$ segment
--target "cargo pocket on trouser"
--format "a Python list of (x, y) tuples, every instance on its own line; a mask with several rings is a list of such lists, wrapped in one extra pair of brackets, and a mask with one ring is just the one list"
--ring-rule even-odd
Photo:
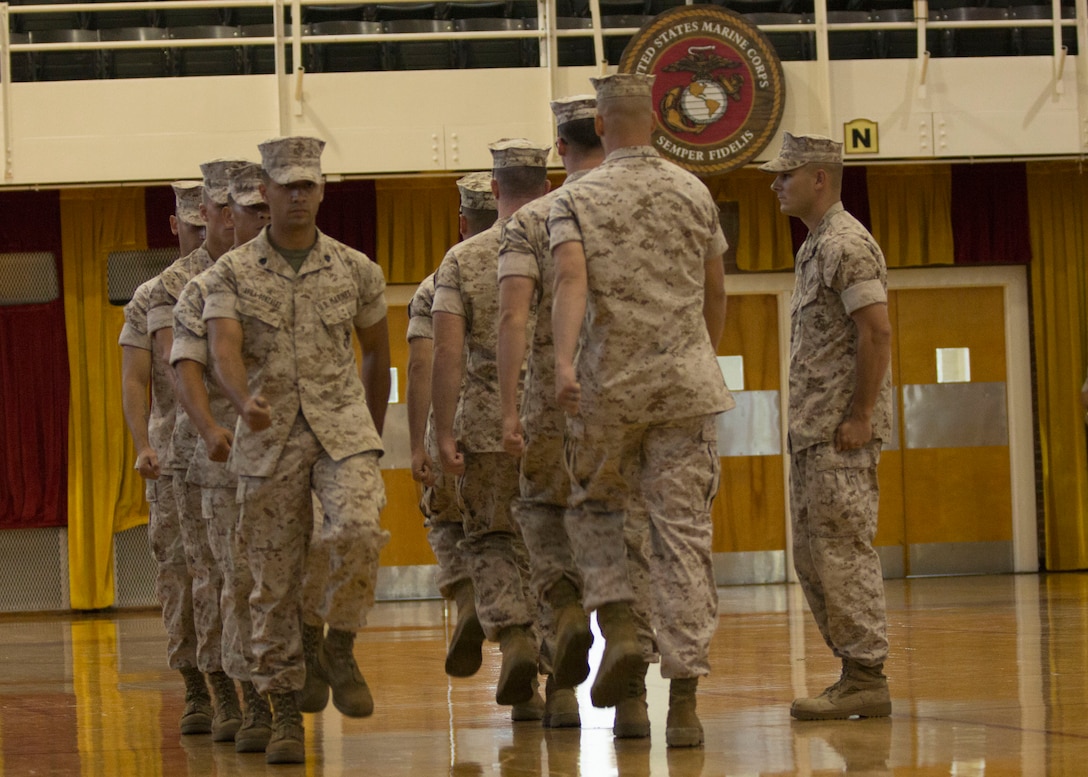
[(808, 480), (805, 502), (808, 506), (809, 529), (811, 534), (818, 537), (855, 537), (870, 543), (875, 534), (878, 493), (876, 466), (879, 459), (879, 443), (874, 443), (859, 449), (848, 451), (837, 451), (831, 443), (815, 446), (810, 454), (813, 477)]
[(709, 512), (720, 487), (721, 464), (718, 452), (717, 415), (707, 415), (704, 420), (700, 435), (701, 443), (706, 452), (711, 473), (711, 477), (704, 495), (705, 501), (705, 509)]

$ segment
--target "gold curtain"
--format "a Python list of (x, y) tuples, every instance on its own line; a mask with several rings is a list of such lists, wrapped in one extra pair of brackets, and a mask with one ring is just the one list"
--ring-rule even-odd
[(1085, 379), (1088, 321), (1085, 258), (1088, 254), (1084, 215), (1088, 206), (1088, 177), (1077, 163), (1029, 163), (1027, 167), (1030, 233), (1032, 253), (1031, 272), (1039, 436), (1041, 453), (1046, 567), (1050, 570), (1088, 569), (1088, 457), (1079, 388)]
[(901, 267), (954, 264), (954, 250), (951, 217), (951, 167), (946, 164), (869, 166), (866, 171), (872, 234), (885, 253), (887, 267)]
[(147, 521), (142, 482), (133, 469), (135, 457), (123, 417), (120, 396), (120, 349), (116, 343), (123, 323), (123, 308), (109, 305), (107, 294), (107, 258), (110, 251), (146, 249), (144, 194), (143, 188), (105, 188), (62, 191), (61, 201), (62, 257), (64, 280), (64, 298), (70, 370), (70, 407), (68, 469), (68, 550), (71, 605), (75, 609), (97, 609), (114, 604), (113, 534)]
[(460, 241), (458, 224), (459, 194), (455, 183), (459, 175), (421, 178), (382, 179), (376, 180), (376, 259), (390, 284), (419, 283), (438, 266), (449, 247)]
[(794, 257), (789, 219), (780, 212), (776, 198), (770, 188), (775, 176), (753, 169), (745, 168), (728, 174), (707, 179), (706, 184), (717, 202), (737, 202), (739, 219), (736, 250), (736, 260), (738, 269), (748, 271), (779, 271), (793, 269)]

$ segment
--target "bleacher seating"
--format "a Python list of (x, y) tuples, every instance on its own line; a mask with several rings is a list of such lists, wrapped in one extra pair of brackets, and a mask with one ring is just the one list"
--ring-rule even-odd
[[(31, 58), (29, 52), (13, 52), (11, 55), (11, 80), (15, 82), (24, 82), (33, 80), (33, 72)], [(22, 44), (29, 43), (29, 35), (25, 33), (13, 32), (9, 32), (9, 39), (12, 44)]]
[[(940, 56), (974, 57), (983, 56), (1007, 56), (1013, 54), (1011, 28), (961, 29), (941, 29)], [(998, 7), (969, 7), (959, 6), (941, 10), (939, 18), (945, 21), (985, 21), (1004, 20), (1008, 18), (1007, 9)]]
[[(81, 12), (65, 12), (35, 13), (13, 14), (11, 32), (22, 32), (26, 33), (49, 30), (61, 30), (84, 29), (88, 26), (88, 15)], [(39, 5), (60, 4), (60, 0), (18, 0), (11, 5)]]
[[(103, 30), (123, 28), (139, 29), (153, 27), (155, 26), (155, 16), (151, 11), (140, 9), (130, 10), (96, 11), (88, 13), (88, 24), (91, 29)], [(103, 3), (111, 0), (98, 0)]]
[[(526, 44), (526, 39), (513, 38), (505, 39), (488, 39), (464, 40), (457, 45), (458, 65), (464, 68), (521, 67), (531, 64), (528, 56), (529, 48)], [(525, 22), (519, 19), (495, 18), (462, 18), (454, 21), (455, 30), (464, 32), (489, 30), (494, 31), (508, 30), (513, 31), (524, 31)]]
[[(833, 60), (866, 59), (873, 58), (875, 50), (874, 37), (870, 30), (829, 30), (828, 35), (829, 58)], [(854, 10), (827, 11), (827, 20), (829, 24), (849, 24), (864, 23), (870, 21), (870, 15), (868, 11)]]
[[(386, 42), (385, 47), (385, 62), (387, 69), (411, 70), (448, 69), (456, 65), (455, 49), (452, 40)], [(452, 20), (420, 19), (402, 19), (384, 21), (384, 31), (391, 34), (404, 33), (453, 32), (454, 26)]]
[[(270, 74), (275, 72), (275, 51), (273, 45), (247, 45), (242, 47), (244, 73), (250, 74)], [(274, 24), (265, 24), (243, 25), (239, 27), (240, 38), (274, 37)], [(294, 72), (293, 56), (293, 48), (290, 44), (290, 39), (293, 34), (293, 28), (290, 23), (284, 26), (284, 34), (288, 41), (285, 47), (285, 72)], [(313, 63), (316, 58), (314, 51), (317, 47), (312, 44), (303, 44), (303, 59), (307, 70), (313, 71), (321, 69)], [(302, 25), (302, 35), (311, 34), (311, 25)]]
[(498, 0), (483, 0), (479, 2), (450, 2), (438, 7), (438, 15), (442, 18), (454, 20), (476, 18), (508, 18), (506, 3)]
[(416, 20), (435, 20), (437, 9), (436, 3), (418, 3), (406, 4), (381, 4), (369, 6), (366, 11), (366, 18), (377, 21)]
[(307, 6), (302, 7), (302, 16), (304, 23), (313, 24), (325, 22), (348, 21), (364, 21), (367, 6), (361, 5)]
[[(240, 74), (244, 72), (244, 65), (241, 46), (210, 46), (177, 47), (172, 49), (173, 73), (180, 76), (204, 76)], [(170, 28), (169, 33), (170, 40), (185, 39), (224, 39), (241, 37), (238, 28), (225, 25), (196, 25)]]
[[(272, 7), (213, 8), (11, 14), (11, 43), (163, 42), (159, 45), (88, 50), (16, 52), (11, 56), (13, 82), (207, 75), (266, 74), (274, 71), (275, 53), (271, 45), (176, 46), (169, 40), (273, 37)], [(537, 66), (540, 59), (540, 39), (495, 37), (460, 40), (366, 41), (323, 42), (314, 38), (333, 35), (417, 34), (488, 31), (493, 32), (535, 30), (538, 24), (536, 0), (453, 0), (449, 2), (379, 3), (303, 7), (304, 17), (321, 20), (304, 26), (303, 64), (308, 72), (333, 72)], [(954, 57), (1007, 56), (1050, 56), (1054, 53), (1052, 25), (1017, 26), (1017, 20), (1048, 21), (1053, 7), (1035, 0), (931, 0), (925, 49), (933, 56)], [(913, 5), (907, 0), (828, 0), (827, 22), (840, 28), (828, 31), (828, 55), (833, 60), (916, 57), (918, 53)], [(605, 59), (613, 65), (619, 61), (630, 36), (609, 34), (609, 30), (638, 28), (665, 9), (683, 0), (599, 0)], [(760, 26), (813, 24), (812, 0), (714, 0)], [(815, 59), (817, 35), (810, 28), (766, 33), (783, 61)], [(593, 66), (595, 58), (592, 35), (558, 38), (559, 66)], [(556, 0), (558, 30), (591, 30), (587, 0)], [(1001, 27), (933, 29), (933, 22), (1008, 22)], [(1076, 25), (1061, 25), (1061, 43), (1071, 55), (1077, 53)], [(851, 30), (841, 26), (867, 23), (910, 23), (911, 29)], [(284, 61), (289, 73), (294, 67), (288, 20)], [(215, 19), (229, 23), (163, 25), (170, 20)], [(1075, 7), (1067, 2), (1061, 6), (1063, 19), (1075, 19)], [(234, 24), (237, 19), (264, 19), (251, 24)], [(13, 9), (30, 1), (18, 0)]]
[(165, 6), (160, 10), (156, 10), (154, 17), (155, 26), (174, 28), (217, 27), (228, 25), (228, 8), (172, 8)]
[[(97, 50), (38, 51), (33, 53), (30, 59), (32, 79), (44, 81), (93, 79), (99, 77), (99, 58)], [(98, 42), (98, 31), (82, 29), (42, 29), (29, 31), (29, 44)]]
[(104, 49), (101, 53), (101, 71), (103, 76), (109, 78), (146, 78), (165, 77), (172, 74), (172, 63), (171, 54), (167, 44), (168, 32), (164, 27), (139, 27), (113, 28), (99, 30), (99, 41), (165, 41), (161, 48)]
[[(811, 40), (813, 34), (806, 30), (800, 30), (796, 32), (768, 32), (764, 33), (774, 47), (780, 60), (785, 61), (805, 60), (812, 58), (813, 45)], [(801, 14), (774, 12), (752, 12), (744, 16), (749, 22), (758, 26), (767, 25), (784, 25), (803, 24), (807, 19)]]
[[(611, 15), (600, 18), (603, 30), (612, 29), (640, 28), (653, 17), (646, 15)], [(603, 39), (605, 58), (611, 64), (618, 64), (626, 46), (633, 35), (606, 35)]]
[[(312, 45), (313, 56), (307, 59), (309, 70), (320, 72), (376, 71), (384, 68), (383, 45), (377, 42), (352, 41), (340, 43), (319, 43)], [(382, 23), (369, 21), (340, 20), (319, 22), (312, 25), (311, 31), (314, 36), (359, 34), (364, 35), (381, 34), (384, 30)]]

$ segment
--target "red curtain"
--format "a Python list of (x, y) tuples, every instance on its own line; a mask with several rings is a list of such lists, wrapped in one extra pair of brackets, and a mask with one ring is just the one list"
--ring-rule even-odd
[[(0, 528), (35, 528), (67, 525), (67, 448), (69, 380), (63, 297), (49, 303), (0, 307)], [(61, 289), (60, 213), (58, 192), (0, 192), (0, 253), (38, 251), (49, 251), (54, 255)]]
[(994, 163), (990, 164), (957, 164), (951, 166), (951, 217), (954, 241), (954, 260), (956, 264), (1027, 264), (1032, 257), (1029, 229), (1026, 167), (1025, 163)]

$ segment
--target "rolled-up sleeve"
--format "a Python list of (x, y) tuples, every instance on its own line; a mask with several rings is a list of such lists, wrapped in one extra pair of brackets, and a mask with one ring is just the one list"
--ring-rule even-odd
[(583, 242), (583, 237), (574, 207), (573, 200), (568, 192), (562, 192), (557, 197), (548, 216), (548, 229), (550, 237), (550, 247), (553, 251), (555, 247), (563, 243), (572, 241)]

